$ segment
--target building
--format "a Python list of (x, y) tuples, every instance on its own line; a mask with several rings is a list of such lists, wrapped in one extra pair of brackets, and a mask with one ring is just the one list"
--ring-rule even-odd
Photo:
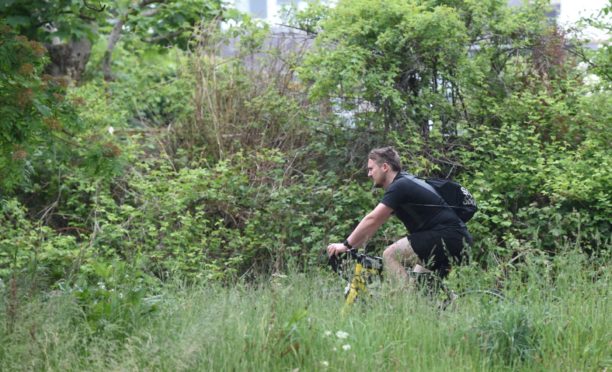
[(252, 17), (265, 20), (273, 25), (281, 22), (281, 11), (284, 7), (294, 5), (301, 8), (306, 6), (307, 1), (301, 0), (234, 0), (233, 2), (236, 8), (241, 11), (250, 14)]

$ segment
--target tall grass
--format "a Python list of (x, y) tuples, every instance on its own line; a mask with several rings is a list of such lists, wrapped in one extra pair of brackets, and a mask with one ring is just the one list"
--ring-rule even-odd
[[(612, 323), (609, 319), (610, 307), (609, 290), (610, 284), (609, 261), (589, 259), (580, 253), (572, 251), (550, 258), (536, 254), (526, 256), (525, 260), (504, 268), (503, 290), (508, 299), (501, 301), (492, 301), (476, 294), (462, 297), (446, 310), (437, 309), (435, 300), (409, 292), (384, 287), (373, 299), (356, 304), (349, 313), (342, 315), (342, 282), (326, 271), (314, 270), (308, 273), (294, 272), (262, 282), (227, 286), (212, 284), (189, 286), (173, 283), (166, 285), (157, 311), (136, 320), (131, 332), (125, 337), (117, 338), (115, 332), (92, 332), (80, 307), (69, 294), (33, 298), (18, 305), (16, 318), (9, 330), (6, 311), (8, 296), (4, 296), (0, 342), (0, 370), (159, 370), (246, 371), (383, 370), (534, 370), (601, 371), (611, 367)], [(451, 285), (476, 287), (486, 282), (493, 271), (476, 275), (473, 267), (460, 268), (451, 281)], [(476, 283), (472, 277), (482, 278), (483, 283)]]

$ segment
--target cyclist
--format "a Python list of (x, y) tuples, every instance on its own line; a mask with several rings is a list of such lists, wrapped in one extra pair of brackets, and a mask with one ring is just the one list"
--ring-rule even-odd
[(409, 232), (408, 236), (399, 240), (385, 249), (383, 253), (384, 265), (391, 276), (407, 284), (408, 274), (404, 269), (404, 265), (416, 266), (416, 271), (436, 271), (442, 278), (449, 273), (451, 260), (460, 262), (462, 252), (466, 244), (471, 244), (472, 239), (465, 224), (428, 183), (402, 170), (399, 156), (393, 147), (384, 147), (372, 150), (369, 154), (367, 166), (368, 174), (375, 186), (385, 189), (384, 196), (378, 205), (364, 217), (344, 242), (331, 244), (326, 248), (330, 257), (364, 244), (391, 215), (395, 214), (403, 223)]

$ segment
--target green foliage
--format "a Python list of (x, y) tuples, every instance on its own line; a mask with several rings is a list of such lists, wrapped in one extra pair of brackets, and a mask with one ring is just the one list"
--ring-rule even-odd
[(0, 3), (0, 18), (4, 18), (8, 24), (15, 28), (17, 32), (30, 38), (44, 42), (50, 42), (53, 37), (58, 37), (62, 40), (81, 39), (86, 37), (92, 40), (97, 36), (95, 29), (97, 22), (102, 22), (107, 14), (108, 2), (102, 1), (90, 3), (82, 0), (61, 0), (53, 1), (35, 0), (29, 1), (7, 0)]
[(0, 255), (1, 262), (0, 267), (2, 277), (6, 278), (12, 273), (12, 269), (22, 269), (30, 260), (28, 252), (32, 246), (36, 245), (37, 237), (36, 231), (26, 216), (26, 212), (18, 202), (14, 200), (2, 201), (0, 234), (2, 238), (0, 241), (1, 248)]
[(605, 125), (610, 119), (608, 113), (600, 110), (600, 105), (607, 105), (609, 95), (589, 91), (589, 87), (581, 84), (579, 74), (560, 84), (560, 80), (553, 80), (550, 85), (529, 85), (528, 91), (522, 90), (504, 99), (496, 110), (501, 125), (481, 125), (470, 130), (470, 147), (464, 150), (463, 162), (473, 174), (469, 187), (480, 202), (481, 211), (472, 226), (478, 235), (485, 236), (496, 231), (498, 243), (505, 239), (507, 252), (512, 252), (510, 240), (527, 247), (541, 244), (548, 249), (554, 249), (556, 242), (566, 239), (580, 242), (590, 249), (603, 249), (610, 244), (608, 238), (610, 227), (610, 196), (607, 190), (612, 181), (606, 171), (610, 158), (606, 143), (611, 139)]
[(519, 306), (507, 306), (482, 316), (475, 331), (482, 344), (482, 348), (489, 358), (494, 359), (498, 359), (507, 364), (516, 363), (529, 358), (537, 351), (538, 346), (537, 331), (535, 330), (526, 308)]
[(323, 176), (317, 173), (294, 179), (286, 184), (276, 181), (285, 171), (284, 159), (278, 151), (247, 156), (239, 154), (230, 161), (220, 162), (213, 167), (175, 170), (163, 163), (158, 167), (134, 169), (126, 183), (131, 185), (120, 198), (121, 203), (106, 193), (99, 195), (95, 206), (96, 224), (101, 227), (95, 238), (95, 247), (109, 257), (133, 257), (141, 254), (149, 259), (149, 269), (163, 277), (180, 273), (195, 278), (226, 279), (244, 272), (248, 268), (257, 271), (279, 270), (285, 266), (285, 261), (294, 259), (300, 262), (317, 259), (330, 235), (340, 238), (356, 223), (356, 215), (372, 204), (371, 199), (358, 185), (345, 185), (334, 191), (319, 184), (323, 179), (328, 181), (332, 175)]
[(39, 43), (17, 34), (10, 26), (0, 23), (0, 75), (2, 83), (0, 87), (0, 114), (2, 118), (0, 141), (0, 189), (12, 190), (25, 182), (33, 171), (33, 159), (39, 152), (45, 152), (46, 147), (58, 142), (69, 142), (69, 133), (78, 128), (73, 109), (65, 99), (67, 81), (42, 74), (45, 61), (45, 48)]
[[(610, 83), (612, 80), (612, 49), (609, 39), (603, 41), (595, 51), (588, 48), (581, 48), (579, 44), (576, 49), (578, 54), (582, 55), (584, 61), (588, 66), (590, 72), (594, 73), (597, 78), (602, 80), (603, 85), (606, 89), (610, 89)], [(589, 17), (582, 18), (578, 23), (578, 27), (576, 31), (580, 32), (584, 26), (595, 28), (599, 33), (605, 33), (609, 34), (612, 29), (612, 22), (610, 22), (610, 16), (612, 13), (612, 4), (608, 3), (596, 14)]]
[[(301, 71), (302, 78), (313, 83), (310, 92), (314, 98), (336, 99), (342, 109), (363, 113), (363, 120), (367, 123), (379, 123), (379, 128), (398, 130), (402, 133), (412, 126), (427, 131), (429, 111), (441, 112), (446, 104), (444, 89), (452, 87), (455, 72), (463, 63), (467, 47), (467, 37), (465, 28), (456, 11), (446, 6), (427, 7), (417, 2), (399, 1), (388, 2), (364, 1), (339, 2), (322, 25), (323, 31), (318, 35), (316, 52), (311, 53)], [(382, 115), (382, 122), (373, 115), (369, 111)]]
[[(197, 32), (193, 41), (194, 49), (188, 56), (185, 74), (181, 76), (183, 87), (190, 84), (193, 88), (188, 114), (172, 130), (172, 148), (182, 147), (182, 155), (197, 160), (203, 157), (213, 161), (222, 160), (240, 151), (258, 151), (262, 149), (278, 149), (291, 155), (307, 143), (312, 134), (308, 117), (317, 107), (309, 107), (304, 93), (295, 81), (295, 65), (300, 59), (301, 49), (284, 49), (267, 41), (269, 29), (266, 25), (244, 17), (238, 26), (233, 26), (225, 31), (219, 30), (218, 21), (203, 25)], [(236, 48), (227, 57), (221, 57), (230, 41)]]
[(288, 5), (284, 5), (281, 10), (281, 17), (288, 26), (293, 27), (306, 32), (308, 34), (316, 34), (322, 31), (321, 23), (326, 19), (330, 8), (318, 0), (314, 1), (308, 1), (304, 9), (298, 9), (296, 3), (292, 2)]
[[(113, 60), (117, 80), (103, 83), (94, 69), (77, 88), (41, 74), (46, 60), (42, 46), (16, 33), (41, 40), (48, 35), (19, 15), (41, 10), (66, 39), (91, 35), (90, 25), (76, 18), (78, 1), (32, 2), (30, 10), (11, 0), (0, 5), (14, 28), (0, 27), (1, 106), (0, 166), (0, 369), (102, 369), (318, 370), (326, 367), (342, 370), (465, 369), (605, 369), (609, 364), (610, 211), (610, 97), (606, 47), (597, 52), (586, 71), (564, 46), (579, 42), (545, 21), (543, 1), (522, 8), (508, 8), (505, 1), (352, 1), (327, 11), (319, 4), (295, 15), (294, 24), (318, 34), (318, 46), (303, 63), (303, 49), (272, 48), (268, 28), (246, 17), (222, 32), (217, 22), (201, 26), (188, 44), (188, 29), (203, 16), (225, 16), (216, 2), (186, 1), (153, 3), (145, 8), (125, 0), (97, 15), (127, 21)], [(421, 297), (385, 295), (339, 320), (342, 287), (315, 267), (325, 261), (325, 245), (345, 238), (376, 201), (362, 168), (369, 148), (395, 143), (407, 169), (420, 175), (454, 176), (475, 195), (481, 209), (469, 225), (476, 242), (465, 265), (453, 269), (448, 283), (459, 290), (498, 288), (511, 300), (491, 303), (469, 295), (452, 310), (437, 314), (433, 327), (431, 302)], [(376, 251), (407, 233), (398, 221), (386, 225), (367, 246)], [(94, 62), (103, 59), (104, 42), (94, 46)], [(111, 30), (107, 22), (98, 20), (100, 36)], [(236, 47), (235, 55), (223, 54), (228, 43)], [(167, 49), (151, 47), (150, 42), (168, 45)], [(201, 286), (185, 287), (180, 281)]]
[(127, 17), (126, 25), (130, 34), (150, 43), (165, 45), (179, 45), (186, 47), (192, 28), (204, 19), (210, 19), (222, 16), (223, 8), (220, 1), (211, 0), (135, 1), (104, 1), (60, 0), (51, 2), (35, 0), (26, 2), (10, 0), (0, 3), (0, 17), (5, 18), (7, 23), (12, 26), (20, 33), (30, 38), (49, 43), (53, 37), (59, 37), (61, 41), (78, 40), (84, 38), (94, 41), (101, 36), (99, 30), (109, 28), (108, 20), (114, 16), (120, 18)]
[[(130, 50), (122, 43), (115, 48), (114, 70), (115, 80), (108, 82), (99, 81), (102, 76), (90, 71), (92, 82), (75, 88), (72, 92), (74, 96), (83, 98), (88, 104), (81, 107), (81, 118), (91, 119), (107, 128), (111, 126), (117, 130), (128, 129), (144, 131), (151, 129), (155, 130), (165, 127), (172, 126), (181, 121), (192, 112), (191, 97), (184, 93), (190, 89), (192, 82), (181, 74), (181, 66), (184, 62), (184, 58), (179, 50), (154, 47), (138, 41), (132, 41)], [(104, 42), (94, 46), (91, 65), (97, 66), (102, 58)]]
[[(229, 286), (212, 283), (190, 286), (171, 281), (161, 288), (153, 310), (130, 318), (145, 307), (116, 298), (108, 303), (120, 309), (93, 333), (90, 327), (92, 320), (77, 303), (75, 291), (57, 293), (52, 296), (31, 298), (19, 308), (20, 315), (11, 332), (0, 326), (0, 368), (4, 370), (45, 367), (87, 370), (129, 369), (160, 370), (192, 369), (197, 370), (317, 370), (330, 369), (358, 371), (419, 369), (428, 370), (600, 370), (609, 365), (610, 318), (608, 293), (610, 284), (609, 255), (592, 259), (575, 249), (559, 248), (559, 254), (552, 258), (535, 251), (512, 262), (501, 262), (490, 271), (504, 271), (509, 274), (500, 280), (507, 300), (491, 303), (476, 295), (461, 297), (452, 308), (437, 312), (429, 299), (419, 295), (382, 288), (375, 299), (341, 317), (343, 283), (334, 275), (315, 269), (306, 273), (291, 270), (266, 280)], [(474, 288), (489, 286), (487, 275), (474, 267), (453, 270), (457, 280), (453, 284)], [(119, 277), (131, 272), (114, 263), (96, 269), (103, 278)], [(4, 312), (0, 312), (0, 325), (6, 325)], [(120, 290), (109, 282), (104, 283), (107, 289)], [(91, 303), (91, 309), (106, 301), (99, 300)], [(7, 305), (4, 295), (0, 300), (0, 307)]]
[(93, 336), (103, 335), (112, 338), (124, 338), (129, 336), (144, 319), (157, 309), (158, 297), (152, 295), (157, 283), (151, 276), (142, 271), (138, 262), (128, 263), (124, 261), (104, 261), (93, 260), (82, 266), (80, 276), (72, 285), (65, 283), (60, 283), (60, 287), (64, 293), (72, 294), (82, 308), (86, 319)]
[(126, 23), (129, 32), (126, 36), (131, 37), (137, 36), (145, 42), (167, 46), (175, 46), (185, 49), (192, 35), (193, 29), (205, 20), (220, 19), (224, 17), (224, 9), (220, 0), (174, 0), (172, 1), (156, 1), (146, 5), (130, 3), (126, 9), (118, 9), (119, 13), (134, 11), (138, 8), (134, 17), (130, 17)]
[[(511, 9), (502, 1), (360, 1), (340, 2), (332, 11), (315, 4), (290, 22), (317, 34), (317, 45), (304, 61), (305, 47), (283, 48), (296, 43), (283, 40), (274, 46), (267, 25), (239, 15), (227, 29), (218, 22), (205, 22), (187, 42), (188, 31), (204, 11), (209, 17), (225, 16), (216, 2), (180, 1), (142, 6), (132, 2), (119, 2), (106, 14), (126, 22), (113, 59), (116, 80), (102, 83), (100, 73), (90, 70), (87, 81), (75, 88), (41, 74), (45, 61), (43, 47), (3, 26), (0, 48), (2, 59), (1, 111), (3, 120), (0, 160), (2, 194), (0, 279), (24, 274), (40, 280), (40, 289), (62, 288), (77, 301), (97, 335), (107, 332), (105, 324), (116, 323), (132, 328), (135, 319), (148, 312), (148, 290), (156, 291), (156, 278), (182, 277), (189, 280), (228, 281), (297, 267), (305, 268), (324, 259), (323, 248), (331, 241), (341, 241), (376, 202), (362, 167), (369, 149), (391, 143), (399, 149), (405, 168), (422, 176), (454, 176), (474, 193), (481, 209), (469, 226), (476, 240), (471, 267), (494, 265), (493, 257), (512, 258), (534, 249), (558, 254), (563, 244), (575, 245), (594, 255), (610, 248), (610, 116), (605, 64), (583, 68), (578, 57), (568, 54), (564, 45), (578, 42), (546, 20), (543, 1)], [(531, 323), (517, 324), (517, 313), (502, 312), (500, 329), (483, 317), (483, 330), (510, 359), (523, 352), (497, 337), (514, 326), (532, 333)], [(399, 223), (391, 223), (374, 238), (368, 248), (378, 250), (407, 233)], [(94, 45), (94, 69), (103, 60), (107, 45), (101, 41)], [(491, 283), (504, 274), (502, 269), (490, 273)], [(604, 82), (593, 83), (592, 72), (600, 73)], [(110, 31), (109, 24), (100, 23), (101, 36)], [(288, 321), (285, 331), (303, 323)], [(169, 48), (152, 47), (150, 42), (159, 42)]]
[(0, 208), (0, 221), (2, 225), (0, 229), (0, 278), (6, 279), (12, 276), (23, 277), (28, 277), (33, 280), (33, 284), (40, 288), (45, 288), (69, 276), (71, 272), (78, 269), (79, 264), (85, 259), (83, 251), (73, 236), (59, 235), (48, 227), (31, 221), (26, 214), (25, 208), (15, 199), (1, 201)]

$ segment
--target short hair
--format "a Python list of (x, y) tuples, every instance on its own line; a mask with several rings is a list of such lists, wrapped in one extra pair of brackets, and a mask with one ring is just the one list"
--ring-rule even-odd
[(374, 149), (369, 153), (368, 158), (376, 162), (379, 166), (386, 162), (390, 166), (393, 171), (400, 172), (401, 170), (401, 164), (399, 155), (394, 148), (389, 146), (390, 147), (386, 147), (378, 148)]

